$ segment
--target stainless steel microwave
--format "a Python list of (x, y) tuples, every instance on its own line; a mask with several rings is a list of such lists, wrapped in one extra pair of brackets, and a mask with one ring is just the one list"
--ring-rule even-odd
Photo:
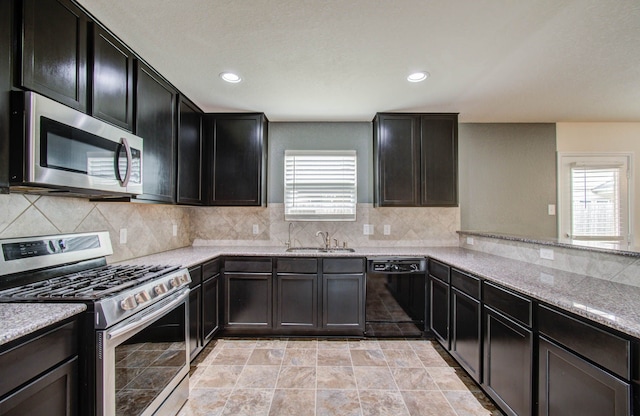
[(11, 189), (15, 191), (34, 192), (66, 192), (73, 194), (100, 196), (120, 196), (141, 194), (143, 190), (143, 139), (126, 131), (32, 92), (13, 92), (11, 98), (10, 180)]

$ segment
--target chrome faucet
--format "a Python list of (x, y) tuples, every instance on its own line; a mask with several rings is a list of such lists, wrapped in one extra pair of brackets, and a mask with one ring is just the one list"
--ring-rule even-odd
[(330, 244), (329, 233), (328, 231), (318, 231), (316, 232), (316, 236), (318, 236), (323, 235), (323, 239), (324, 249), (327, 250), (330, 248)]
[(293, 247), (292, 246), (291, 233), (294, 226), (294, 225), (291, 221), (288, 226), (288, 241), (284, 244), (286, 245), (288, 249)]

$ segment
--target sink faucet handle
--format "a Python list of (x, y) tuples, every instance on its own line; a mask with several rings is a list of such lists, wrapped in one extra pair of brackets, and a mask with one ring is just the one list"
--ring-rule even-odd
[(338, 240), (334, 238), (333, 241), (334, 241), (334, 245), (337, 249), (338, 245)]

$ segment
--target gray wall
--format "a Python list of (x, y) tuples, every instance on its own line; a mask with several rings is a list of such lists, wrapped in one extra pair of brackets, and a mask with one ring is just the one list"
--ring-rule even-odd
[(556, 216), (548, 216), (548, 204), (556, 204), (556, 143), (555, 124), (481, 124), (459, 124), (459, 191), (461, 215), (461, 226), (463, 230), (489, 231), (537, 237), (556, 237)]
[(284, 150), (356, 150), (357, 154), (358, 196), (358, 203), (373, 203), (373, 148), (372, 123), (364, 122), (270, 122), (269, 126), (268, 139), (268, 181), (267, 190), (269, 203), (283, 203), (284, 157)]

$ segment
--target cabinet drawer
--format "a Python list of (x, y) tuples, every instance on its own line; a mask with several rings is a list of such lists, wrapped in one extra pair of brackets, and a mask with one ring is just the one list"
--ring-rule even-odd
[(324, 258), (323, 261), (323, 269), (322, 269), (324, 273), (363, 273), (365, 269), (364, 266), (364, 259), (360, 258)]
[(472, 297), (477, 300), (480, 298), (480, 286), (481, 282), (479, 278), (459, 271), (452, 268), (451, 273), (451, 282), (452, 286), (464, 293)]
[(277, 258), (277, 272), (284, 273), (317, 273), (318, 268), (317, 266), (318, 262), (316, 258)]
[(450, 268), (449, 266), (434, 260), (430, 259), (428, 266), (428, 272), (433, 276), (445, 282), (449, 283), (449, 274)]
[(0, 379), (0, 396), (3, 395), (68, 358), (77, 354), (77, 322), (73, 321), (64, 325), (0, 354), (0, 366), (4, 375)]
[(226, 258), (224, 264), (225, 272), (236, 272), (259, 273), (272, 273), (272, 262), (271, 258), (261, 258), (241, 257), (236, 258)]
[(545, 335), (574, 351), (606, 368), (625, 379), (630, 379), (630, 342), (611, 333), (606, 332), (589, 324), (556, 311), (544, 306), (540, 306), (538, 311), (539, 329), (540, 333)]
[(499, 287), (485, 281), (483, 300), (486, 305), (503, 313), (509, 317), (518, 321), (528, 327), (532, 327), (532, 304), (530, 300), (523, 297), (512, 292)]
[(205, 281), (219, 273), (220, 269), (220, 261), (219, 259), (215, 259), (213, 260), (203, 264), (202, 268), (203, 270), (203, 281)]
[(194, 266), (196, 267), (189, 268), (189, 273), (192, 281), (189, 288), (193, 288), (201, 284), (202, 280), (202, 270), (201, 266)]

